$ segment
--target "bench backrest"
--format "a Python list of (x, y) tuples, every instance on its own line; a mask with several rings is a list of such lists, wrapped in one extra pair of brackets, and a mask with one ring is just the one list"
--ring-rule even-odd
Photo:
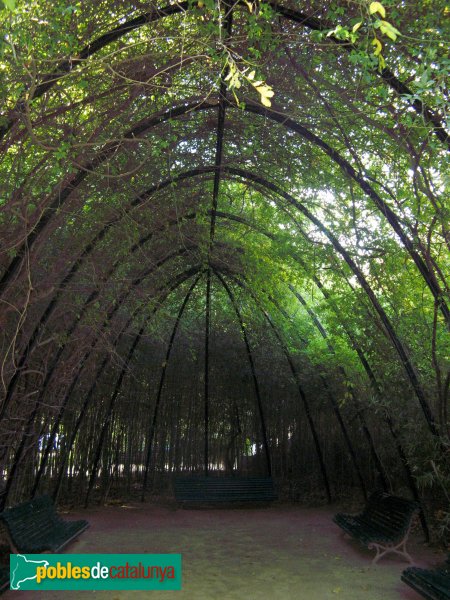
[(420, 508), (419, 503), (382, 492), (375, 492), (371, 496), (365, 509), (361, 516), (362, 519), (371, 524), (375, 525), (378, 529), (391, 534), (401, 534), (406, 533), (410, 525), (412, 517)]
[(175, 496), (177, 501), (192, 502), (256, 502), (261, 501), (265, 502), (277, 499), (277, 495), (274, 488), (273, 480), (267, 477), (263, 478), (241, 478), (219, 477), (185, 477), (183, 478), (177, 478), (174, 483)]
[(55, 510), (52, 500), (49, 496), (41, 496), (8, 509), (0, 513), (0, 520), (5, 524), (9, 531), (14, 543), (19, 542), (23, 539), (31, 539), (39, 535), (43, 532), (51, 530), (60, 525), (61, 521)]

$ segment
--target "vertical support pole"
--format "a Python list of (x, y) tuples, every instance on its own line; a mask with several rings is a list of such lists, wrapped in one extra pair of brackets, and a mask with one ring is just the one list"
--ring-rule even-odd
[(332, 502), (331, 490), (320, 443), (318, 435), (312, 418), (310, 406), (300, 382), (299, 375), (286, 346), (282, 339), (280, 334), (267, 313), (263, 311), (264, 316), (271, 327), (280, 345), (289, 365), (292, 374), (295, 379), (300, 398), (301, 398), (305, 409), (305, 412), (315, 445), (316, 453), (318, 458), (328, 503)]
[(242, 317), (236, 303), (234, 296), (226, 282), (215, 269), (214, 272), (224, 288), (228, 296), (236, 314), (244, 340), (247, 355), (252, 375), (259, 414), (260, 418), (263, 442), (265, 452), (268, 476), (271, 477), (272, 473), (272, 468), (265, 419), (262, 404), (262, 400), (256, 375), (256, 372), (248, 338)]
[(85, 508), (88, 507), (89, 501), (97, 476), (98, 466), (107, 432), (112, 418), (115, 402), (121, 389), (123, 380), (128, 370), (129, 365), (134, 353), (147, 325), (149, 318), (148, 316), (142, 325), (129, 350), (108, 405), (105, 421), (100, 432), (99, 439), (96, 450), (92, 468), (91, 476), (89, 482), (85, 500)]
[(205, 334), (204, 357), (204, 475), (208, 477), (209, 465), (209, 347), (210, 325), (211, 284), (211, 269), (209, 268), (207, 272), (206, 285), (205, 312)]
[(184, 299), (177, 316), (169, 342), (164, 362), (163, 363), (154, 409), (149, 431), (149, 437), (147, 445), (147, 451), (141, 500), (143, 503), (145, 500), (145, 495), (147, 488), (148, 478), (153, 442), (161, 399), (162, 391), (165, 379), (166, 371), (178, 327), (185, 309), (191, 295), (199, 280), (201, 275), (199, 275), (195, 280), (189, 289)]

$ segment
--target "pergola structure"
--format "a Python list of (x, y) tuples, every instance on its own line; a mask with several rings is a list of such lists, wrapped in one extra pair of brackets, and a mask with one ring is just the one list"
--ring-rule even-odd
[(2, 82), (0, 233), (1, 400), (0, 451), (4, 484), (1, 507), (44, 491), (84, 501), (136, 490), (142, 498), (175, 472), (268, 472), (290, 493), (310, 477), (312, 489), (329, 501), (357, 485), (364, 497), (376, 485), (441, 502), (449, 479), (448, 367), (445, 363), (448, 329), (448, 213), (444, 193), (449, 136), (445, 128), (445, 54), (444, 5), (424, 19), (425, 2), (395, 3), (201, 0), (197, 2), (86, 2), (21, 5), (3, 11)]

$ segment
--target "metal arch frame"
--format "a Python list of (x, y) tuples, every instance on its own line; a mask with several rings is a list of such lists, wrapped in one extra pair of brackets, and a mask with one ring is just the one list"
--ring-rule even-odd
[[(106, 355), (103, 359), (95, 374), (90, 387), (86, 395), (73, 430), (66, 454), (62, 462), (53, 495), (54, 499), (57, 497), (62, 481), (63, 470), (80, 426), (90, 402), (92, 398), (99, 380), (110, 360), (110, 356)], [(31, 496), (34, 497), (37, 493), (40, 481), (45, 469), (49, 454), (49, 450), (53, 442), (60, 423), (74, 387), (66, 394), (64, 407), (63, 404), (53, 426), (50, 439), (46, 449), (46, 454), (44, 454), (32, 489)], [(183, 283), (191, 277), (196, 275), (199, 271), (201, 267), (197, 266), (189, 269), (183, 272), (175, 278), (174, 283), (169, 286), (168, 291), (164, 288), (160, 288), (161, 294), (158, 300), (158, 305), (154, 308), (153, 315), (162, 305), (168, 296)], [(137, 314), (133, 313), (119, 332), (114, 343), (114, 347), (118, 345)]]
[[(115, 314), (123, 299), (127, 297), (133, 288), (133, 285), (140, 283), (144, 278), (153, 273), (153, 271), (162, 266), (169, 260), (184, 255), (197, 247), (182, 247), (163, 258), (159, 260), (142, 274), (133, 280), (128, 289), (123, 292), (116, 305), (112, 305), (109, 309), (105, 321), (102, 326), (101, 331), (103, 331)], [(100, 290), (94, 290), (86, 299), (80, 312), (73, 321), (67, 332), (69, 336), (73, 335), (85, 314), (88, 310), (93, 302), (100, 294)], [(59, 347), (55, 356), (53, 356), (51, 363), (43, 383), (40, 389), (42, 395), (45, 393), (51, 381), (59, 360), (67, 345), (68, 341)], [(6, 408), (5, 405), (2, 409), (0, 416), (3, 417)], [(99, 336), (98, 335), (92, 343), (94, 346)]]
[[(306, 310), (314, 326), (324, 340), (330, 353), (336, 357), (336, 352), (324, 327), (314, 311), (308, 304), (300, 292), (297, 291), (293, 286), (289, 285), (290, 290), (301, 304)], [(369, 444), (370, 450), (378, 472), (381, 479), (384, 491), (388, 491), (389, 485), (386, 472), (374, 445), (373, 439), (365, 421), (363, 414), (358, 411), (357, 416), (359, 420)], [(343, 366), (339, 363), (338, 368), (344, 382), (348, 380), (347, 374)], [(349, 390), (353, 400), (357, 406), (361, 404), (355, 393), (353, 386)]]
[[(304, 407), (306, 416), (312, 435), (320, 467), (324, 485), (328, 501), (330, 504), (332, 502), (332, 498), (329, 481), (323, 457), (322, 449), (317, 431), (314, 422), (312, 418), (310, 406), (299, 379), (298, 373), (281, 336), (269, 317), (268, 319), (270, 324), (286, 358), (293, 376), (294, 377), (299, 395)], [(221, 281), (222, 285), (224, 281), (222, 276), (215, 268), (214, 272), (217, 278)]]
[[(384, 420), (394, 441), (395, 446), (404, 470), (412, 495), (421, 507), (419, 514), (423, 531), (425, 536), (425, 540), (429, 541), (430, 536), (427, 522), (419, 492), (410, 468), (409, 463), (395, 427), (393, 420), (389, 413), (385, 410)], [(368, 378), (369, 382), (377, 397), (381, 397), (382, 395), (377, 379), (363, 351), (354, 337), (352, 333), (344, 323), (342, 323), (344, 330), (364, 369)], [(312, 279), (336, 315), (339, 315), (339, 311), (335, 306), (328, 292), (316, 274), (310, 274), (303, 260), (296, 254), (292, 254), (292, 258), (300, 264), (302, 268)], [(244, 225), (273, 240), (276, 239), (274, 235), (259, 228), (241, 217), (218, 211), (218, 215), (235, 221)], [(293, 287), (289, 284), (291, 291), (294, 292)], [(283, 343), (280, 337), (280, 343)], [(297, 379), (296, 375), (293, 376)]]
[[(95, 391), (98, 381), (107, 365), (109, 361), (109, 356), (106, 356), (97, 370), (96, 374), (86, 395), (70, 439), (68, 450), (61, 464), (59, 473), (53, 494), (53, 499), (56, 500), (60, 490), (64, 473), (64, 467), (71, 449), (76, 438), (77, 433), (82, 422), (87, 409)], [(202, 267), (198, 266), (185, 272), (184, 272), (177, 282), (171, 287), (171, 292), (182, 283), (200, 271)], [(130, 319), (126, 327), (123, 328), (120, 334), (121, 336), (133, 319)], [(118, 336), (117, 345), (121, 339)]]
[(237, 317), (244, 342), (252, 376), (257, 404), (261, 425), (262, 438), (265, 454), (268, 476), (272, 477), (272, 469), (269, 445), (268, 440), (264, 413), (261, 395), (250, 345), (243, 320), (232, 292), (224, 279), (220, 277), (218, 272), (215, 267), (211, 267), (212, 271), (219, 280), (226, 292)]
[[(229, 72), (228, 66), (221, 75), (220, 81), (218, 110), (216, 134), (215, 166), (212, 199), (211, 201), (209, 241), (206, 260), (208, 267), (206, 278), (205, 303), (204, 361), (204, 473), (206, 478), (209, 473), (209, 357), (209, 346), (211, 311), (211, 253), (213, 246), (215, 234), (216, 216), (221, 178), (221, 171), (223, 155), (223, 149), (227, 101), (227, 91), (226, 78)], [(226, 9), (223, 18), (224, 41), (225, 47), (229, 42), (232, 34), (233, 16), (233, 7), (225, 0), (224, 7)]]
[[(155, 315), (159, 307), (158, 305), (145, 320), (130, 347), (123, 365), (112, 395), (110, 399), (106, 413), (106, 417), (101, 430), (93, 463), (91, 475), (89, 482), (85, 500), (85, 507), (87, 508), (92, 490), (94, 486), (97, 476), (98, 466), (106, 434), (112, 415), (115, 403), (120, 391), (123, 380), (127, 372), (131, 360), (144, 332), (150, 318)], [(149, 449), (144, 478), (144, 490), (146, 485), (150, 454), (153, 439), (154, 427), (156, 423), (157, 408), (160, 401), (166, 366), (168, 361), (178, 326), (189, 299), (201, 276), (200, 273), (196, 278), (190, 287), (183, 301), (176, 320), (170, 341), (162, 376), (155, 405), (155, 410), (153, 426), (150, 430), (148, 445)]]
[[(39, 483), (39, 480), (45, 467), (47, 456), (48, 458), (49, 451), (53, 443), (54, 437), (61, 417), (59, 414), (59, 418), (56, 420), (50, 437), (46, 448), (44, 454), (35, 482), (32, 492), (33, 496), (36, 492), (36, 490)], [(229, 219), (232, 215), (228, 215), (219, 211), (216, 211), (216, 216), (222, 216)], [(71, 390), (66, 394), (66, 399), (68, 400)], [(318, 441), (316, 433), (314, 429), (313, 436)], [(64, 402), (60, 409), (61, 411), (64, 410), (65, 403)], [(242, 223), (244, 220), (241, 218), (237, 218), (238, 221)], [(191, 218), (196, 216), (195, 215), (187, 215)], [(98, 372), (95, 381), (99, 378)], [(330, 499), (331, 499), (331, 495), (327, 494)], [(136, 244), (140, 245), (140, 241)], [(306, 402), (306, 398), (304, 398), (304, 402)], [(312, 424), (313, 428), (315, 426)]]
[[(78, 67), (81, 62), (94, 54), (107, 45), (133, 30), (165, 17), (183, 13), (190, 9), (189, 2), (181, 2), (158, 9), (152, 10), (122, 24), (97, 38), (86, 46), (75, 56), (61, 62), (52, 73), (44, 76), (33, 92), (32, 100), (41, 96), (66, 74)], [(316, 17), (311, 17), (302, 12), (284, 7), (277, 2), (269, 1), (269, 5), (279, 16), (313, 30), (322, 31), (333, 28), (330, 23), (325, 23)], [(450, 138), (442, 123), (423, 102), (415, 98), (410, 104), (418, 115), (424, 118), (426, 122), (432, 126), (433, 132), (441, 142), (450, 147)], [(406, 96), (414, 97), (411, 90), (395, 76), (389, 68), (385, 67), (381, 71), (375, 70), (376, 74), (401, 97)], [(10, 118), (7, 123), (0, 128), (0, 140), (4, 137), (18, 119), (17, 115), (15, 118)], [(338, 39), (334, 36), (330, 36), (330, 40), (338, 46), (349, 52), (355, 47)], [(25, 101), (20, 99), (13, 112), (18, 113), (23, 107)], [(239, 0), (236, 6), (244, 6), (243, 1)]]
[[(352, 444), (338, 404), (325, 378), (320, 373), (319, 377), (325, 390), (337, 420), (343, 436), (353, 465), (357, 475), (363, 496), (367, 501), (367, 491), (364, 479), (357, 460), (355, 451)], [(262, 308), (258, 299), (254, 293), (235, 276), (232, 276), (233, 280), (241, 287), (247, 291), (274, 331), (277, 331), (276, 327), (264, 309)], [(269, 299), (275, 307), (287, 320), (289, 317), (285, 312), (270, 296)], [(278, 334), (277, 338), (281, 342)], [(305, 343), (306, 343), (306, 340), (301, 340)]]
[[(434, 436), (439, 437), (439, 433), (436, 427), (434, 417), (428, 404), (423, 390), (410, 360), (388, 317), (362, 273), (348, 253), (329, 229), (324, 226), (306, 207), (289, 194), (271, 182), (246, 170), (224, 166), (221, 168), (222, 174), (227, 173), (257, 185), (274, 193), (276, 197), (282, 198), (295, 207), (321, 230), (351, 269), (357, 278), (379, 316), (388, 333), (392, 343), (397, 352), (411, 384), (418, 399), (430, 430)], [(190, 176), (214, 172), (216, 168), (211, 166), (189, 171)]]
[(152, 449), (161, 399), (166, 373), (177, 331), (183, 315), (192, 293), (201, 278), (201, 272), (190, 287), (181, 305), (171, 333), (164, 361), (161, 370), (160, 379), (154, 406), (153, 414), (149, 424), (149, 433), (147, 447), (146, 459), (141, 499), (141, 503), (145, 501), (145, 495), (147, 490), (148, 474), (151, 458)]
[[(120, 221), (120, 218), (113, 222), (109, 222), (89, 243), (75, 261), (68, 273), (65, 275), (60, 283), (56, 292), (43, 312), (25, 346), (21, 352), (20, 356), (16, 362), (16, 370), (10, 380), (7, 387), (5, 396), (0, 409), (0, 420), (2, 419), (8, 407), (10, 401), (14, 393), (22, 369), (37, 343), (40, 330), (45, 327), (57, 306), (64, 292), (69, 284), (78, 272), (80, 268), (109, 230), (112, 225)], [(181, 219), (176, 218), (172, 220), (166, 221), (164, 225), (159, 228), (153, 229), (130, 248), (129, 254), (133, 254), (137, 251), (152, 238), (157, 231), (162, 230), (167, 226), (178, 225), (181, 221), (190, 219), (196, 216), (191, 213), (182, 216)], [(91, 303), (95, 301), (100, 294), (100, 289), (92, 292), (85, 301), (79, 316), (68, 329), (68, 335), (72, 334), (81, 318)], [(117, 259), (108, 270), (103, 280), (108, 280), (124, 259)], [(65, 346), (64, 343), (60, 349), (60, 355)], [(127, 213), (125, 212), (121, 218)]]
[[(41, 403), (38, 398), (29, 417), (24, 430), (21, 441), (15, 453), (13, 463), (8, 475), (3, 494), (0, 498), (0, 510), (3, 510), (16, 475), (16, 471), (21, 459), (25, 446), (26, 440), (30, 432), (34, 422), (38, 414)], [(128, 288), (122, 295), (117, 302), (110, 307), (101, 330), (102, 332), (113, 318), (119, 308), (125, 302), (131, 291), (143, 281), (143, 279), (152, 273), (158, 268), (173, 258), (187, 252), (184, 247), (157, 263), (131, 282)], [(64, 408), (75, 386), (79, 376), (84, 366), (95, 346), (100, 336), (101, 331), (97, 336), (94, 336), (88, 349), (83, 356), (68, 388), (65, 395), (61, 406)], [(55, 368), (60, 355), (57, 353), (56, 360), (53, 361), (52, 366), (47, 376), (40, 394), (45, 393)]]
[(341, 256), (357, 278), (360, 285), (366, 293), (373, 307), (378, 314), (389, 335), (392, 343), (397, 352), (420, 404), (430, 430), (435, 437), (440, 438), (439, 433), (436, 427), (435, 420), (427, 401), (424, 392), (402, 342), (398, 337), (390, 320), (361, 271), (347, 251), (329, 229), (306, 207), (292, 196), (274, 184), (261, 177), (244, 170), (231, 167), (223, 167), (223, 171), (252, 182), (272, 192), (278, 197), (282, 198), (297, 209), (313, 223), (327, 238), (335, 249)]
[[(353, 446), (349, 433), (336, 398), (327, 380), (322, 373), (319, 373), (319, 378), (321, 382), (330, 403), (343, 437), (354, 468), (356, 473), (363, 496), (366, 501), (368, 499), (366, 484), (359, 465), (354, 447)], [(275, 300), (269, 297), (269, 299), (272, 303), (285, 318), (289, 318), (289, 316)], [(307, 340), (303, 338), (299, 339), (307, 346)]]
[[(412, 259), (435, 299), (448, 326), (450, 326), (450, 311), (445, 301), (443, 292), (434, 274), (428, 267), (419, 253), (415, 250), (414, 243), (404, 231), (396, 214), (382, 199), (367, 181), (359, 175), (352, 165), (327, 143), (318, 136), (299, 123), (280, 112), (248, 102), (243, 110), (269, 119), (298, 134), (302, 137), (321, 149), (330, 159), (338, 165), (347, 176), (355, 181), (362, 190), (373, 202), (379, 211), (387, 220), (390, 226), (399, 237), (406, 250)], [(61, 206), (84, 179), (122, 145), (122, 142), (114, 142), (105, 145), (103, 149), (74, 177), (72, 181), (56, 194), (49, 207), (43, 210), (42, 217), (35, 224), (32, 231), (17, 252), (2, 276), (0, 280), (0, 294), (4, 293), (8, 287), (10, 282), (20, 271), (26, 251), (30, 251), (34, 243), (50, 221), (52, 212)], [(198, 102), (180, 105), (142, 120), (135, 126), (126, 132), (123, 137), (128, 140), (135, 140), (135, 136), (147, 131), (152, 127), (173, 118), (190, 112), (205, 110), (218, 107), (220, 117), (220, 107), (226, 100), (221, 97), (217, 103), (205, 103), (203, 99)], [(229, 104), (230, 108), (235, 106)]]
[[(233, 219), (248, 226), (252, 225), (247, 222), (245, 222), (245, 220), (241, 218), (237, 217), (238, 218)], [(218, 212), (218, 216), (223, 216), (226, 218), (230, 218), (233, 216), (227, 214)], [(319, 286), (323, 294), (325, 291), (322, 285)], [(261, 232), (263, 233), (269, 237), (273, 237), (268, 234), (266, 232)], [(316, 281), (316, 284), (321, 282)]]
[[(219, 213), (220, 216), (228, 217), (231, 215), (226, 215), (223, 213)], [(243, 221), (243, 219), (242, 218), (238, 218), (236, 219), (237, 221), (242, 223)], [(244, 223), (244, 224), (249, 225), (248, 223)], [(96, 378), (97, 381), (98, 377), (98, 375)], [(322, 292), (324, 291), (322, 288)], [(269, 237), (271, 237), (270, 235)]]
[[(133, 127), (124, 133), (120, 142), (112, 142), (105, 144), (101, 150), (88, 162), (76, 171), (76, 175), (62, 188), (56, 187), (56, 191), (50, 199), (49, 205), (42, 209), (41, 216), (34, 225), (31, 232), (27, 237), (25, 241), (18, 249), (16, 255), (5, 270), (0, 280), (0, 296), (6, 291), (11, 281), (19, 272), (21, 268), (25, 251), (29, 252), (35, 243), (51, 220), (53, 215), (61, 208), (74, 190), (98, 167), (123, 146), (123, 140), (130, 142), (140, 141), (136, 137), (148, 131), (153, 127), (178, 116), (204, 109), (203, 104), (197, 102), (183, 104), (165, 111), (161, 111), (147, 118), (140, 121)], [(141, 195), (134, 199), (136, 206), (140, 201)], [(208, 109), (216, 105), (207, 105)], [(134, 207), (132, 202), (130, 208)]]

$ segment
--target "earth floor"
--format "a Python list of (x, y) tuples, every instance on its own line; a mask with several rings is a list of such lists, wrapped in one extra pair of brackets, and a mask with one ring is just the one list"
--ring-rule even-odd
[[(84, 518), (90, 522), (90, 528), (64, 550), (68, 553), (181, 553), (183, 565), (183, 590), (178, 592), (160, 591), (99, 591), (95, 592), (67, 591), (42, 592), (8, 591), (2, 596), (6, 600), (76, 600), (90, 597), (100, 600), (140, 600), (145, 598), (159, 600), (335, 600), (419, 600), (419, 596), (400, 580), (401, 571), (408, 565), (401, 558), (392, 554), (380, 560), (379, 565), (371, 566), (373, 554), (343, 534), (331, 519), (337, 508), (309, 508), (281, 505), (266, 508), (186, 510), (152, 504), (131, 503), (120, 506), (97, 507), (70, 513), (68, 518)], [(417, 565), (429, 567), (443, 561), (443, 556), (435, 553), (423, 543), (422, 537), (418, 531), (410, 540), (408, 548)]]

